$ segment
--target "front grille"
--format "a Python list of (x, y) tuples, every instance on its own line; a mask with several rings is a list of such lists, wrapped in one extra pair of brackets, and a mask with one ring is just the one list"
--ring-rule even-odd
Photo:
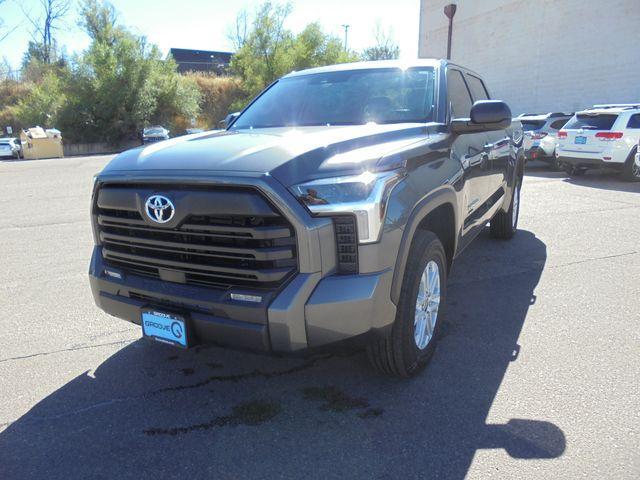
[(227, 288), (235, 286), (272, 289), (282, 285), (297, 269), (296, 244), (294, 229), (285, 218), (271, 207), (265, 199), (259, 198), (271, 212), (262, 216), (221, 214), (220, 210), (225, 208), (214, 202), (216, 213), (209, 215), (187, 215), (176, 228), (154, 227), (145, 222), (139, 212), (128, 205), (121, 208), (100, 205), (100, 200), (96, 208), (98, 236), (102, 247), (102, 253), (106, 264), (136, 275), (201, 286)]

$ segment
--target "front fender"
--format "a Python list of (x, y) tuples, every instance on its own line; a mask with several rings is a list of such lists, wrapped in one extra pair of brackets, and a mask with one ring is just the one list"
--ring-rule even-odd
[[(403, 233), (395, 265), (391, 290), (391, 298), (394, 304), (398, 304), (401, 289), (410, 249), (416, 231), (423, 220), (432, 212), (437, 208), (443, 205), (450, 204), (454, 213), (454, 238), (453, 253), (457, 248), (459, 234), (461, 226), (457, 194), (452, 185), (444, 185), (438, 189), (431, 192), (417, 203), (413, 209), (409, 217)], [(454, 255), (449, 260), (451, 263)]]

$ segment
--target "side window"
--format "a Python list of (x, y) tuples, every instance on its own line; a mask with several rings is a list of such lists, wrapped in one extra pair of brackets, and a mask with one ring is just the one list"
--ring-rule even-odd
[(469, 118), (472, 104), (471, 96), (464, 80), (461, 72), (457, 70), (449, 69), (447, 71), (447, 83), (449, 100), (451, 104), (451, 118)]
[(489, 100), (489, 95), (484, 84), (481, 79), (473, 75), (467, 74), (466, 79), (474, 101), (483, 100)]
[(630, 118), (627, 124), (627, 128), (634, 129), (640, 129), (640, 114), (635, 114), (630, 117)]
[(566, 119), (560, 119), (562, 120), (557, 120), (552, 123), (551, 122), (550, 128), (554, 129), (555, 130), (559, 130), (566, 124), (568, 120)]

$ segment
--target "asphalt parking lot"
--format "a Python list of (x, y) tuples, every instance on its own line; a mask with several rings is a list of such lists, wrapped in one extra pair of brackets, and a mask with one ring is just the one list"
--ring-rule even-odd
[(94, 306), (86, 274), (92, 245), (88, 212), (91, 178), (111, 157), (94, 157), (0, 163), (0, 476), (3, 480), (37, 478), (536, 478), (638, 478), (640, 474), (640, 240), (640, 184), (621, 182), (615, 174), (592, 172), (574, 181), (536, 167), (528, 172), (523, 190), (520, 230), (512, 242), (495, 242), (484, 234), (459, 258), (450, 281), (445, 332), (429, 370), (409, 381), (389, 379), (371, 371), (363, 354), (347, 352), (304, 359), (273, 358), (211, 347), (182, 351), (141, 340), (139, 327), (107, 316)]

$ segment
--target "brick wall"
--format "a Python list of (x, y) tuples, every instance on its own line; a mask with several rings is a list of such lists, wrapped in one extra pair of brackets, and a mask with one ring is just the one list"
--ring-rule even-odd
[(443, 12), (444, 5), (455, 2), (458, 6), (453, 25), (452, 60), (476, 71), (484, 77), (493, 96), (509, 103), (515, 115), (522, 112), (574, 111), (599, 103), (621, 103), (640, 102), (640, 0), (421, 0), (419, 47), (419, 57), (446, 57), (446, 48), (448, 21)]

